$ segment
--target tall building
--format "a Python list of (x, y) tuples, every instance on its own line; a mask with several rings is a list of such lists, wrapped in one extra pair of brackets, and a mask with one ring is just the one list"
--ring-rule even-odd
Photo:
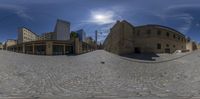
[(19, 27), (18, 34), (18, 43), (21, 43), (33, 41), (37, 40), (39, 36), (35, 33), (28, 29), (24, 27), (20, 28)]
[(84, 30), (82, 29), (79, 30), (75, 32), (79, 35), (78, 36), (79, 40), (85, 42), (86, 38), (86, 34)]
[(111, 29), (109, 34), (104, 42), (104, 49), (108, 51), (117, 54), (139, 53), (172, 53), (176, 51), (177, 50), (186, 50), (186, 36), (181, 33), (171, 28), (165, 26), (157, 25), (149, 24), (151, 25), (135, 26), (131, 25), (130, 23), (124, 20), (125, 21), (117, 21), (117, 22)]
[(55, 37), (56, 33), (54, 32), (48, 32), (43, 34), (42, 33), (41, 38), (43, 38), (45, 40), (55, 40)]
[(55, 34), (55, 37), (53, 37), (57, 40), (70, 40), (70, 22), (69, 22), (62, 20), (58, 19), (54, 30)]
[(92, 38), (93, 37), (86, 37), (85, 42), (88, 44), (94, 44), (94, 42)]

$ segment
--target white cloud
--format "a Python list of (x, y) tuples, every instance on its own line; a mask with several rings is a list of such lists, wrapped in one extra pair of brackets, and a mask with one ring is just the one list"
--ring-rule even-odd
[(185, 33), (191, 28), (193, 20), (194, 20), (193, 16), (189, 15), (191, 14), (183, 13), (178, 14), (165, 17), (168, 18), (179, 20), (181, 20), (182, 21), (179, 27), (177, 27), (178, 30), (184, 33)]
[(155, 15), (161, 18), (163, 22), (167, 23), (170, 22), (170, 24), (174, 25), (173, 23), (177, 24), (176, 25), (176, 29), (181, 32), (185, 34), (188, 32), (192, 25), (195, 18), (194, 19), (193, 15), (184, 11), (184, 7), (191, 7), (188, 5), (179, 5), (175, 6), (171, 6), (165, 9), (161, 14), (159, 14)]
[(27, 14), (26, 12), (26, 8), (20, 6), (14, 5), (0, 4), (0, 9), (10, 10), (12, 12), (20, 17), (25, 19), (32, 20), (32, 17)]
[(196, 25), (198, 28), (200, 25), (198, 22)]
[(200, 4), (181, 4), (179, 5), (174, 5), (170, 6), (165, 10), (174, 10), (178, 9), (191, 8), (200, 8)]

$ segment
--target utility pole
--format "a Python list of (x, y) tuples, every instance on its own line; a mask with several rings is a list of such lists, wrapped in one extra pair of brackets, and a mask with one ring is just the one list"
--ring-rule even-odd
[(95, 34), (95, 42), (97, 45), (97, 40), (98, 32), (96, 29)]
[(96, 29), (95, 34), (95, 46), (97, 50), (97, 41), (98, 31)]

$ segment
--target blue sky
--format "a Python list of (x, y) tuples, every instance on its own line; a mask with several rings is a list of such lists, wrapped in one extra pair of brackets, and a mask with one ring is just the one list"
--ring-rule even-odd
[(200, 42), (200, 0), (0, 0), (0, 43), (8, 39), (17, 39), (17, 28), (24, 26), (39, 34), (47, 32), (53, 31), (55, 24), (57, 18), (61, 19), (66, 20), (71, 22), (71, 30), (77, 30), (82, 28), (86, 31), (87, 35), (94, 37), (94, 31), (97, 30), (103, 33), (99, 37), (99, 41), (103, 41), (107, 34), (109, 30), (117, 20), (127, 20), (135, 26), (147, 24), (158, 24), (170, 27), (175, 29), (190, 37), (195, 41)]

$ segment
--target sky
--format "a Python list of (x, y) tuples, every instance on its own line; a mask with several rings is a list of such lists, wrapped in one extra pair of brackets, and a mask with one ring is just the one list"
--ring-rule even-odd
[(40, 34), (53, 31), (55, 26), (56, 20), (59, 19), (65, 20), (71, 22), (71, 31), (75, 31), (80, 29), (84, 29), (87, 34), (85, 35), (94, 37), (96, 29), (99, 32), (98, 41), (104, 42), (103, 41), (109, 33), (110, 28), (114, 25), (117, 20), (126, 20), (135, 26), (150, 24), (155, 24), (162, 25), (173, 28), (188, 36), (193, 40), (200, 42), (200, 0), (0, 0), (0, 43), (8, 39), (17, 39), (17, 29), (20, 27), (26, 27), (30, 29), (35, 33)]

